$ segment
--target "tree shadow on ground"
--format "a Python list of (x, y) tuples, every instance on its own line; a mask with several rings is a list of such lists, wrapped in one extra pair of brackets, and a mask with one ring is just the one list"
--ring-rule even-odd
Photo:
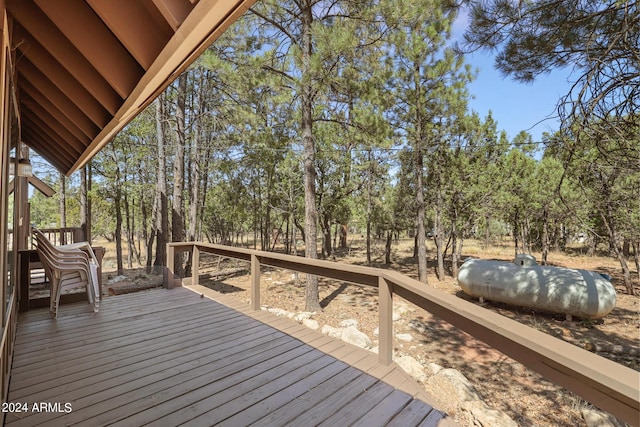
[[(517, 388), (518, 394), (534, 396), (537, 407), (561, 408), (567, 405), (576, 405), (587, 407), (587, 403), (573, 396), (560, 387), (546, 380), (540, 375), (461, 330), (438, 318), (429, 314), (411, 319), (412, 328), (420, 333), (420, 342), (424, 347), (423, 359), (430, 363), (435, 363), (441, 366), (458, 370), (473, 384), (484, 401), (491, 407), (499, 409), (506, 413), (520, 425), (531, 425), (532, 420), (529, 409), (524, 402), (502, 398)], [(558, 425), (558, 413), (555, 411), (537, 411), (536, 425)], [(572, 418), (568, 425), (578, 425), (582, 423), (578, 411), (567, 411), (564, 415)]]

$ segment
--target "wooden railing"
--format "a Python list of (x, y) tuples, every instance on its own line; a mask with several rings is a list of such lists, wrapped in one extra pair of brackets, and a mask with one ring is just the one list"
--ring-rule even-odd
[(596, 406), (633, 425), (640, 425), (640, 373), (634, 370), (592, 353), (467, 301), (425, 285), (413, 279), (393, 271), (253, 250), (195, 242), (180, 242), (167, 244), (167, 286), (181, 286), (183, 279), (174, 275), (174, 254), (183, 251), (192, 251), (192, 284), (199, 284), (199, 255), (203, 252), (251, 262), (251, 308), (260, 311), (260, 267), (264, 265), (317, 275), (351, 283), (379, 288), (379, 361), (384, 365), (392, 362), (393, 343), (392, 316), (394, 295), (399, 296), (490, 345), (496, 349), (539, 373), (549, 380), (573, 392)]
[(79, 227), (67, 227), (65, 228), (48, 228), (38, 229), (55, 245), (61, 245), (86, 241), (85, 235), (83, 229)]

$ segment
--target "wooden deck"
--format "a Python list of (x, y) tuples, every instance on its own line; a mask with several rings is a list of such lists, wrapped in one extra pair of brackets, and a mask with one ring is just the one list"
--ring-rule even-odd
[(263, 312), (253, 312), (233, 298), (217, 295), (215, 301), (183, 287), (170, 290), (162, 289), (104, 298), (99, 313), (94, 314), (86, 303), (62, 305), (58, 320), (50, 319), (47, 310), (30, 311), (19, 316), (8, 400), (10, 409), (27, 410), (6, 414), (5, 423), (12, 426), (102, 425), (141, 426), (146, 424), (167, 426), (252, 425), (316, 425), (411, 426), (454, 425), (450, 418), (433, 408), (421, 388), (394, 364), (381, 366), (375, 354), (330, 338), (285, 319)]

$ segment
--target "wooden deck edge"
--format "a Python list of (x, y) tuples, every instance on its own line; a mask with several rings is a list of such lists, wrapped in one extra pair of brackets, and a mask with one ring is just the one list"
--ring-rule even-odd
[[(226, 295), (201, 285), (183, 284), (183, 287), (198, 294), (225, 305), (261, 322), (267, 322), (271, 326), (337, 359), (357, 368), (397, 389), (410, 395), (415, 399), (422, 401), (444, 414), (441, 404), (432, 396), (412, 377), (394, 362), (388, 366), (381, 365), (378, 361), (378, 355), (375, 353), (310, 329), (291, 319), (287, 319), (265, 311), (253, 311), (248, 304), (244, 304), (236, 298)], [(318, 348), (314, 343), (324, 338), (329, 338), (343, 344), (332, 350), (326, 351), (322, 348)], [(447, 426), (458, 426), (449, 415), (438, 425)], [(284, 331), (278, 324), (284, 319), (290, 324)], [(351, 362), (354, 358), (354, 353), (358, 353), (355, 358), (359, 360), (355, 364)], [(338, 350), (349, 347), (348, 352)]]

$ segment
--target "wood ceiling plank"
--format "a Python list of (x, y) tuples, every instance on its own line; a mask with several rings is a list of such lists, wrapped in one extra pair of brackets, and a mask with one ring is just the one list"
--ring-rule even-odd
[(58, 145), (57, 149), (72, 156), (75, 156), (83, 151), (83, 144), (72, 136), (58, 123), (50, 123), (47, 119), (46, 114), (44, 117), (39, 115), (37, 111), (32, 110), (33, 105), (21, 104), (23, 109), (30, 112), (29, 116), (31, 120), (38, 128), (52, 139), (58, 142)]
[(90, 142), (91, 138), (88, 137), (80, 132), (73, 132), (74, 127), (65, 122), (58, 120), (55, 114), (57, 110), (58, 115), (62, 115), (57, 109), (49, 110), (46, 108), (45, 104), (38, 102), (28, 96), (23, 95), (21, 101), (23, 108), (27, 108), (36, 115), (53, 130), (76, 149), (82, 152)]
[(192, 9), (193, 5), (189, 2), (184, 0), (152, 0), (156, 7), (164, 17), (166, 21), (170, 24), (174, 32), (176, 31)]
[(143, 68), (147, 70), (170, 38), (173, 33), (165, 33), (162, 27), (156, 23), (153, 17), (141, 2), (128, 0), (86, 0), (94, 11)]
[(116, 112), (122, 101), (120, 97), (112, 90), (113, 97), (98, 99), (93, 95), (65, 68), (45, 49), (35, 40), (21, 27), (17, 26), (13, 33), (15, 38), (24, 41), (18, 47), (21, 56), (28, 58), (39, 70), (46, 70), (46, 75), (59, 89), (68, 94), (85, 110), (95, 110), (98, 115), (104, 114), (104, 110), (112, 115)]
[(82, 109), (86, 111), (92, 111), (96, 116), (101, 116), (107, 113), (113, 115), (122, 102), (121, 98), (113, 91), (108, 91), (111, 97), (98, 99), (89, 91), (64, 67), (22, 28), (16, 28), (13, 33), (21, 40), (25, 40), (18, 47), (21, 56), (28, 59), (40, 70), (46, 70), (47, 77), (61, 90), (71, 96)]
[[(7, 8), (16, 21), (16, 27), (21, 26), (30, 36), (34, 40), (55, 58), (93, 97), (101, 101), (103, 105), (110, 112), (114, 109), (114, 105), (119, 106), (124, 98), (117, 93), (111, 86), (51, 22), (41, 10), (30, 1), (26, 0), (7, 0)], [(14, 38), (14, 47), (29, 40)]]
[(28, 119), (25, 122), (26, 126), (22, 134), (22, 141), (60, 171), (67, 171), (71, 162), (71, 156), (69, 154), (57, 149), (58, 143), (39, 129)]
[(84, 111), (71, 99), (62, 91), (54, 85), (48, 79), (40, 70), (27, 60), (22, 60), (18, 65), (18, 75), (19, 73), (18, 87), (24, 83), (19, 79), (25, 79), (24, 85), (30, 84), (40, 92), (52, 103), (63, 112), (79, 127), (85, 131), (91, 131), (92, 127), (96, 126), (100, 129), (106, 125), (110, 119), (110, 115), (105, 112), (100, 115), (92, 114), (92, 111)]
[(169, 38), (175, 33), (175, 29), (169, 24), (161, 12), (154, 3), (154, 0), (140, 0), (141, 3), (156, 23)]
[(61, 111), (44, 96), (32, 86), (28, 84), (23, 84), (21, 87), (21, 103), (28, 104), (32, 103), (37, 104), (55, 118), (55, 120), (63, 124), (78, 140), (92, 139), (98, 131), (97, 127), (93, 127), (94, 133), (85, 133)]
[(60, 30), (66, 37), (111, 85), (122, 98), (127, 98), (145, 72), (143, 69), (101, 20), (84, 0), (57, 0), (53, 2), (49, 0), (35, 0), (35, 2), (47, 16)]

